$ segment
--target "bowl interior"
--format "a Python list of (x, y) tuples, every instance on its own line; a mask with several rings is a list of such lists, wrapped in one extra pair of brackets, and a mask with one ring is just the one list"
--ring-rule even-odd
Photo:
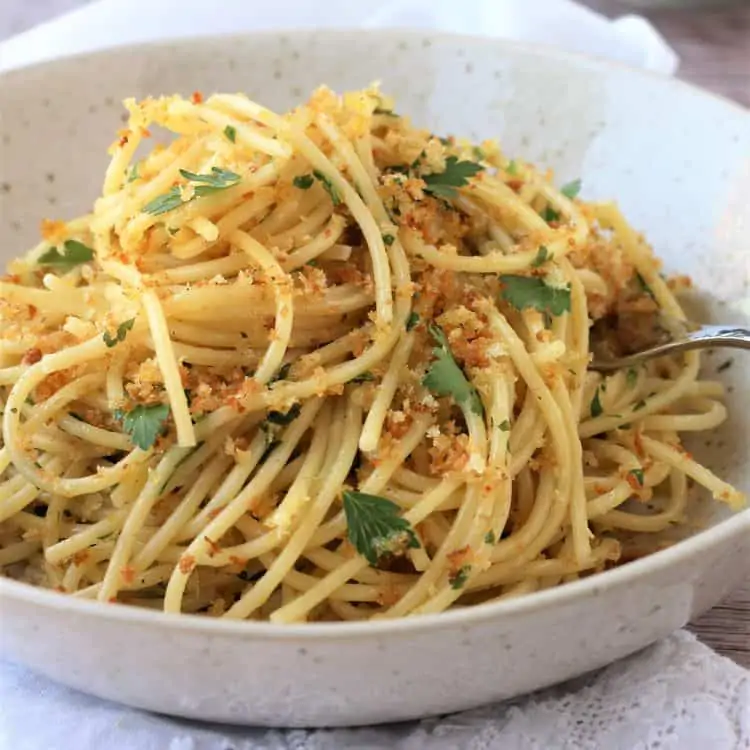
[[(271, 108), (286, 110), (323, 82), (338, 91), (362, 87), (379, 79), (384, 91), (396, 97), (397, 109), (438, 134), (452, 133), (476, 139), (499, 138), (506, 152), (553, 168), (561, 182), (581, 176), (584, 198), (616, 199), (634, 226), (646, 233), (669, 272), (689, 273), (698, 285), (689, 302), (698, 318), (740, 323), (750, 315), (750, 200), (750, 115), (741, 108), (673, 82), (606, 63), (535, 48), (465, 37), (389, 31), (328, 31), (213, 38), (116, 50), (15, 71), (0, 78), (0, 111), (3, 115), (0, 145), (0, 262), (5, 263), (38, 241), (41, 218), (68, 218), (86, 211), (97, 196), (108, 159), (106, 150), (124, 120), (122, 98), (181, 92), (242, 91)], [(746, 442), (750, 431), (750, 368), (742, 367), (742, 355), (723, 351), (705, 357), (706, 371), (729, 385), (730, 419), (717, 431), (701, 436), (693, 447), (700, 458), (724, 478), (747, 491), (750, 487)], [(710, 505), (711, 522), (727, 515), (719, 505)]]

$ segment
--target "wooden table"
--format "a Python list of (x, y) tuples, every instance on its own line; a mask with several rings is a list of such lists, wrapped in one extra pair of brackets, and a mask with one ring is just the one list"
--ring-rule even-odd
[[(729, 1), (711, 9), (684, 7), (695, 3), (683, 2), (683, 7), (674, 9), (644, 10), (648, 3), (623, 0), (578, 0), (593, 9), (613, 17), (633, 12), (646, 16), (659, 30), (681, 58), (680, 77), (750, 107), (750, 0)], [(750, 668), (750, 578), (746, 583), (727, 600), (690, 625), (699, 638), (719, 652)], [(84, 3), (88, 0), (36, 0), (32, 4), (25, 0), (0, 0), (7, 15), (0, 17), (0, 40)]]
[[(682, 60), (677, 76), (750, 107), (750, 1), (744, 0), (722, 3), (719, 7), (709, 8), (684, 7), (668, 9), (644, 10), (645, 3), (635, 3), (624, 0), (579, 0), (583, 4), (612, 17), (635, 12), (647, 17), (676, 51)], [(720, 653), (750, 668), (750, 576), (745, 584), (725, 601), (691, 624), (690, 629), (704, 642)]]

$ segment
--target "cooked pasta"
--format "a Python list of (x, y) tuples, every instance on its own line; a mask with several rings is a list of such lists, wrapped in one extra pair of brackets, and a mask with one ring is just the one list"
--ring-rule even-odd
[(230, 618), (287, 622), (398, 617), (487, 602), (553, 587), (619, 563), (626, 535), (646, 550), (658, 548), (659, 532), (684, 521), (689, 485), (694, 482), (737, 509), (745, 498), (684, 451), (679, 433), (711, 430), (725, 419), (722, 384), (699, 378), (699, 354), (692, 352), (605, 377), (589, 370), (591, 324), (604, 321), (620, 343), (636, 335), (626, 322), (659, 314), (685, 317), (651, 250), (612, 204), (588, 204), (578, 198), (579, 181), (555, 188), (551, 175), (505, 155), (495, 143), (440, 137), (412, 126), (375, 87), (339, 96), (322, 87), (302, 106), (280, 116), (239, 94), (126, 100), (130, 120), (112, 145), (101, 196), (85, 217), (42, 223), (42, 240), (0, 280), (0, 405), (4, 411), (0, 452), (0, 565), (4, 574), (79, 597)]

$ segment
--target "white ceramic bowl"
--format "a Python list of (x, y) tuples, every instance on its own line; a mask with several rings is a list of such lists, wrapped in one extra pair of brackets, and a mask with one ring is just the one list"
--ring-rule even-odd
[[(9, 73), (0, 80), (3, 127), (0, 148), (0, 260), (6, 261), (36, 240), (40, 218), (70, 216), (87, 208), (98, 192), (114, 130), (120, 127), (121, 98), (182, 91), (242, 90), (271, 107), (286, 109), (323, 81), (337, 89), (358, 88), (378, 78), (397, 97), (398, 109), (434, 130), (479, 137), (500, 136), (508, 152), (555, 167), (561, 180), (582, 176), (586, 197), (616, 197), (635, 225), (646, 231), (669, 268), (692, 274), (707, 292), (699, 298), (706, 312), (727, 321), (741, 319), (750, 262), (750, 115), (740, 108), (678, 83), (603, 62), (494, 41), (403, 32), (308, 32), (208, 39), (114, 50)], [(195, 718), (270, 725), (307, 726), (381, 722), (450, 711), (508, 697), (575, 676), (629, 654), (677, 628), (721, 599), (750, 572), (750, 510), (728, 519), (717, 507), (708, 529), (665, 551), (598, 576), (524, 598), (433, 616), (388, 622), (283, 626), (181, 617), (81, 601), (5, 580), (0, 581), (2, 651), (7, 656), (81, 690), (143, 708)], [(750, 436), (750, 371), (739, 364), (718, 376), (733, 384), (730, 421), (695, 450), (722, 476), (748, 491), (747, 441)], [(727, 357), (708, 358), (709, 371)]]

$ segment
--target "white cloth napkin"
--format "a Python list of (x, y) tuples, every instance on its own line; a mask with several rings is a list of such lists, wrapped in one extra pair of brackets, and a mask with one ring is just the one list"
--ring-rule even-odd
[[(522, 750), (555, 748), (625, 750), (637, 749), (726, 750), (750, 746), (750, 674), (681, 632), (645, 651), (592, 675), (520, 700), (443, 718), (368, 729), (319, 731), (244, 729), (203, 725), (156, 716), (95, 699), (57, 685), (18, 666), (0, 663), (0, 747), (18, 750), (278, 750), (324, 750), (353, 747), (362, 749), (447, 750), (456, 748)], [(186, 0), (101, 0), (0, 44), (0, 70), (75, 53), (140, 41), (279, 27), (363, 27), (402, 26), (481, 34), (556, 45), (574, 51), (597, 55), (670, 75), (678, 64), (674, 53), (646, 21), (633, 15), (611, 22), (569, 0), (359, 0), (329, 0), (325, 3), (286, 0), (258, 3), (247, 0), (222, 0), (219, 13), (215, 3)]]
[(683, 630), (636, 655), (616, 663), (592, 675), (513, 701), (439, 718), (369, 728), (324, 730), (274, 730), (207, 725), (159, 716), (126, 708), (61, 687), (16, 666), (4, 665), (0, 670), (0, 747), (15, 750), (281, 750), (462, 750), (737, 750), (750, 747), (750, 672), (717, 655)]

